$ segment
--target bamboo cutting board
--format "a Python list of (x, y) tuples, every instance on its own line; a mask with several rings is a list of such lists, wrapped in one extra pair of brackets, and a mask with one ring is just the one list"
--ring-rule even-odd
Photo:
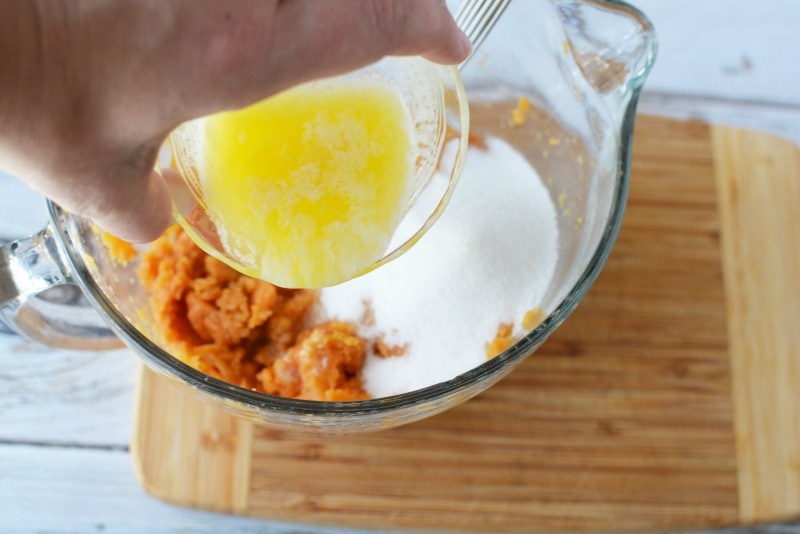
[(279, 520), (342, 526), (499, 531), (644, 530), (748, 523), (800, 515), (800, 153), (792, 144), (761, 133), (641, 116), (636, 133), (629, 205), (616, 249), (593, 289), (577, 310), (536, 354), (486, 393), (442, 415), (398, 429), (360, 436), (314, 437), (258, 428), (214, 410), (146, 369), (140, 376), (132, 449), (138, 479), (149, 493), (176, 504)]

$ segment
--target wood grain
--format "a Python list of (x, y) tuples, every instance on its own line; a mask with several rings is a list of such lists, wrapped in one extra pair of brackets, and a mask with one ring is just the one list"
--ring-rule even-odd
[(800, 337), (797, 333), (800, 326), (800, 152), (790, 143), (731, 129), (715, 128), (713, 135), (720, 214), (723, 227), (723, 259), (728, 307), (728, 323), (739, 472), (740, 516), (746, 521), (797, 514), (800, 494)]
[(134, 462), (134, 468), (138, 479), (146, 491), (165, 500), (203, 509), (240, 513), (247, 512), (253, 425), (205, 406), (197, 410), (199, 401), (193, 393), (177, 386), (167, 379), (153, 375), (151, 371), (140, 366), (139, 391), (134, 412), (134, 430), (131, 442), (131, 455), (136, 458), (159, 459), (152, 462)]
[[(796, 466), (800, 447), (795, 439), (781, 440), (783, 432), (796, 432), (798, 399), (789, 394), (800, 383), (790, 357), (799, 335), (788, 328), (773, 334), (791, 339), (770, 342), (786, 355), (770, 359), (773, 369), (756, 380), (749, 378), (762, 343), (739, 355), (729, 314), (751, 301), (730, 300), (731, 266), (722, 262), (755, 261), (747, 249), (735, 255), (728, 251), (730, 220), (719, 226), (718, 189), (725, 189), (719, 132), (726, 128), (642, 117), (637, 128), (629, 205), (619, 241), (603, 273), (584, 302), (535, 355), (493, 388), (464, 405), (433, 418), (391, 431), (350, 437), (315, 437), (252, 427), (217, 412), (146, 370), (141, 377), (134, 460), (146, 489), (173, 502), (283, 520), (347, 526), (499, 531), (649, 529), (718, 526), (800, 512), (800, 500), (790, 475), (781, 476), (783, 467)], [(757, 309), (767, 323), (778, 308), (767, 304), (784, 296), (770, 291)], [(784, 159), (788, 153), (771, 153), (772, 138), (742, 131), (742, 143), (760, 137), (770, 158)], [(221, 432), (235, 443), (221, 454), (208, 432)], [(210, 486), (198, 479), (209, 468), (225, 483)], [(799, 197), (791, 192), (784, 201), (797, 212)], [(785, 403), (774, 417), (762, 417), (777, 402)], [(750, 232), (751, 225), (739, 225), (734, 232)], [(758, 233), (755, 239), (766, 240), (770, 233)], [(754, 460), (772, 454), (766, 464)], [(170, 475), (158, 474), (169, 463)], [(764, 219), (779, 212), (763, 211)]]

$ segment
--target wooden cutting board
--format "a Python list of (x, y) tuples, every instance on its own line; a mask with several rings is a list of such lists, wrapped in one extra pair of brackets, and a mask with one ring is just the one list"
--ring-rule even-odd
[(536, 354), (486, 393), (442, 415), (398, 429), (358, 436), (314, 437), (258, 428), (200, 403), (198, 399), (145, 369), (140, 376), (132, 451), (138, 478), (148, 492), (171, 503), (278, 520), (342, 526), (500, 531), (658, 529), (748, 523), (800, 515), (800, 153), (792, 144), (764, 134), (699, 123), (641, 117), (636, 132), (629, 205), (617, 246), (593, 289), (577, 310)]

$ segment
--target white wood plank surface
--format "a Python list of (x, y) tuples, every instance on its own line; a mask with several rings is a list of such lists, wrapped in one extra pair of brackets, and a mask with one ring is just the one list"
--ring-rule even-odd
[[(0, 332), (0, 533), (44, 532), (319, 532), (310, 527), (262, 522), (182, 509), (162, 503), (144, 494), (132, 475), (128, 451), (135, 359), (131, 352), (77, 353), (42, 348)], [(660, 53), (640, 105), (640, 111), (679, 117), (697, 117), (772, 131), (800, 143), (800, 0), (637, 0), (633, 2), (652, 19), (659, 34)], [(38, 229), (45, 219), (40, 197), (0, 173), (0, 238), (28, 234)], [(800, 525), (761, 530), (775, 534), (800, 534)]]
[(0, 335), (0, 443), (19, 443), (125, 447), (129, 441), (136, 357), (128, 350), (88, 353), (52, 350), (11, 335)]
[(176, 532), (211, 533), (227, 532), (300, 534), (318, 531), (309, 527), (267, 522), (179, 508), (149, 497), (140, 489), (131, 473), (129, 459), (126, 452), (99, 448), (5, 446), (0, 451), (0, 533), (56, 532), (63, 533), (102, 532), (160, 533)]
[(800, 106), (800, 61), (797, 54), (800, 49), (800, 4), (795, 0), (765, 0), (758, 2), (738, 0), (632, 0), (632, 4), (641, 9), (654, 24), (660, 44), (659, 55), (655, 66), (647, 82), (647, 91), (680, 95), (712, 96), (719, 99), (788, 106)]
[(658, 58), (646, 84), (639, 108), (641, 112), (683, 119), (695, 118), (771, 132), (800, 144), (800, 32), (800, 3), (796, 0), (767, 0), (755, 3), (742, 0), (633, 0), (633, 4), (642, 10), (655, 25), (659, 43)]

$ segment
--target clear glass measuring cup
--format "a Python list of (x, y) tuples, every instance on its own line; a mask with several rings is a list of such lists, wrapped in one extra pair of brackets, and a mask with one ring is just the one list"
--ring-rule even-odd
[[(462, 172), (467, 145), (468, 107), (463, 85), (455, 68), (435, 64), (418, 57), (389, 57), (363, 68), (340, 76), (310, 82), (279, 96), (282, 106), (292, 94), (300, 94), (302, 123), (296, 124), (274, 108), (270, 117), (286, 123), (274, 126), (269, 154), (241, 129), (236, 139), (213, 139), (215, 123), (225, 114), (202, 118), (180, 125), (168, 138), (169, 155), (160, 162), (176, 169), (184, 181), (171, 184), (175, 219), (204, 251), (243, 273), (285, 287), (315, 288), (335, 285), (364, 274), (400, 256), (422, 237), (443, 212)], [(376, 117), (369, 117), (353, 103), (338, 109), (313, 109), (326, 101), (325, 95), (378, 87), (392, 95), (405, 113), (405, 123), (381, 127), (408, 131), (408, 170), (398, 177), (378, 163), (387, 156), (387, 146), (360, 138), (360, 132), (371, 122), (387, 121), (386, 108), (370, 109)], [(217, 169), (209, 158), (215, 142), (236, 153), (238, 161), (251, 160), (246, 173), (235, 180), (228, 169)], [(386, 209), (376, 191), (387, 191), (387, 177), (406, 184), (398, 207)], [(235, 112), (239, 122), (257, 117), (257, 109), (265, 110), (263, 103)], [(224, 185), (226, 206), (211, 194), (215, 180)], [(336, 215), (327, 221), (314, 220), (307, 211)], [(438, 198), (436, 203), (416, 203), (422, 194)], [(351, 99), (364, 99), (365, 94), (353, 92)], [(360, 175), (365, 187), (353, 187)], [(312, 154), (302, 146), (316, 146)], [(348, 181), (349, 187), (330, 185)]]

